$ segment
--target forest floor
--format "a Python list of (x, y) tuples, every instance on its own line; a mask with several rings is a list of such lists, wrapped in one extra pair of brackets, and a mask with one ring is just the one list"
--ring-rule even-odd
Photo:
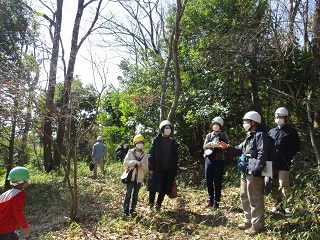
[(27, 189), (26, 216), (31, 226), (31, 232), (25, 236), (21, 235), (21, 239), (159, 239), (281, 239), (281, 230), (271, 226), (271, 222), (276, 222), (283, 227), (294, 224), (294, 219), (289, 219), (277, 214), (272, 214), (267, 211), (271, 208), (270, 197), (266, 197), (266, 227), (265, 231), (254, 237), (250, 237), (237, 228), (243, 217), (240, 201), (239, 192), (237, 173), (234, 181), (228, 172), (225, 177), (228, 182), (224, 185), (222, 200), (219, 209), (214, 211), (206, 208), (207, 198), (203, 173), (203, 167), (199, 163), (187, 168), (181, 167), (178, 179), (178, 198), (174, 199), (165, 198), (161, 212), (147, 213), (148, 193), (145, 186), (140, 189), (139, 200), (135, 216), (125, 216), (122, 212), (122, 205), (126, 186), (119, 181), (122, 170), (121, 162), (107, 165), (107, 173), (105, 177), (99, 175), (97, 179), (93, 179), (87, 166), (80, 167), (78, 181), (79, 190), (78, 199), (78, 211), (76, 221), (70, 221), (69, 217), (70, 205), (70, 195), (62, 176), (52, 173), (32, 179)]

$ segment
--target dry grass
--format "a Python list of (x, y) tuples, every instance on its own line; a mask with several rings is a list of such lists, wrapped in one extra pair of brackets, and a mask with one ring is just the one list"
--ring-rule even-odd
[[(76, 221), (72, 223), (68, 217), (69, 213), (70, 196), (62, 177), (56, 173), (44, 174), (34, 170), (32, 174), (36, 176), (32, 180), (27, 190), (26, 216), (30, 223), (32, 231), (21, 239), (159, 239), (285, 239), (284, 235), (280, 238), (282, 229), (271, 229), (272, 223), (282, 226), (294, 225), (295, 219), (286, 219), (281, 216), (276, 216), (266, 213), (266, 231), (253, 238), (246, 236), (243, 231), (237, 229), (237, 224), (241, 222), (242, 216), (239, 194), (238, 183), (230, 179), (237, 179), (239, 173), (233, 168), (228, 169), (222, 199), (219, 210), (213, 211), (205, 208), (207, 196), (203, 179), (203, 166), (195, 164), (185, 168), (181, 167), (178, 180), (179, 197), (175, 199), (170, 199), (166, 197), (163, 206), (163, 210), (159, 213), (148, 214), (146, 210), (148, 199), (148, 193), (144, 186), (140, 191), (136, 215), (128, 217), (122, 214), (122, 206), (125, 188), (119, 179), (122, 169), (121, 163), (110, 163), (107, 168), (107, 177), (100, 176), (95, 180), (91, 178), (91, 173), (85, 164), (79, 165), (79, 207)], [(270, 199), (266, 197), (266, 209), (270, 208)]]

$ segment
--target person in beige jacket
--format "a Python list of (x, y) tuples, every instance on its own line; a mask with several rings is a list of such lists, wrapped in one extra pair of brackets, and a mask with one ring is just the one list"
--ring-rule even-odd
[[(148, 158), (143, 150), (145, 139), (141, 134), (137, 134), (133, 139), (134, 148), (130, 149), (126, 155), (123, 164), (125, 168), (130, 168), (130, 169), (134, 168), (132, 174), (131, 180), (126, 185), (126, 193), (124, 198), (123, 209), (124, 214), (128, 216), (129, 215), (134, 213), (138, 199), (138, 194), (142, 183), (144, 179), (144, 171), (148, 171)], [(131, 205), (130, 206), (130, 201), (131, 201)], [(132, 201), (131, 200), (132, 196)]]

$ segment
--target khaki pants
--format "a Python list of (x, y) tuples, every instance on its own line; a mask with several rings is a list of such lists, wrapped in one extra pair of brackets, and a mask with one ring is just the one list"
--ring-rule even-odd
[(287, 199), (290, 194), (291, 190), (290, 189), (290, 180), (289, 182), (290, 173), (289, 171), (279, 170), (274, 170), (274, 174), (272, 184), (272, 189), (271, 191), (272, 197), (275, 203), (275, 207), (279, 208), (284, 210), (287, 206)]
[(92, 177), (96, 178), (97, 176), (97, 167), (98, 163), (100, 165), (100, 169), (102, 174), (105, 175), (104, 168), (104, 158), (96, 158), (92, 159), (94, 160), (94, 176)]
[(243, 173), (241, 175), (241, 199), (244, 212), (244, 222), (251, 222), (252, 226), (257, 230), (261, 230), (264, 226), (264, 194), (263, 190), (264, 186), (264, 179), (261, 177), (256, 177), (252, 176), (247, 179)]

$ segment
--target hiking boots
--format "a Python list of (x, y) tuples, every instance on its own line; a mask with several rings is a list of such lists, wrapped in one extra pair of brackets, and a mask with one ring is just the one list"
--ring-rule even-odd
[(160, 206), (156, 205), (155, 208), (156, 212), (160, 212), (161, 208)]
[(279, 207), (274, 206), (270, 211), (270, 212), (275, 213), (279, 213), (284, 211)]
[(219, 207), (219, 203), (218, 202), (214, 202), (212, 209), (213, 210), (217, 210)]
[(292, 215), (291, 211), (287, 208), (284, 210), (278, 207), (273, 207), (270, 211), (270, 212), (275, 213), (279, 213), (285, 216), (286, 217), (292, 217)]
[(261, 232), (261, 228), (260, 230), (253, 228), (255, 227), (251, 227), (245, 230), (245, 234), (250, 235), (248, 236), (253, 236), (259, 234)]
[(239, 223), (238, 228), (241, 230), (245, 230), (250, 228), (251, 227), (251, 223), (249, 222), (245, 222), (240, 224)]
[(151, 213), (155, 210), (154, 209), (153, 205), (149, 205), (147, 209), (148, 214), (149, 213)]

